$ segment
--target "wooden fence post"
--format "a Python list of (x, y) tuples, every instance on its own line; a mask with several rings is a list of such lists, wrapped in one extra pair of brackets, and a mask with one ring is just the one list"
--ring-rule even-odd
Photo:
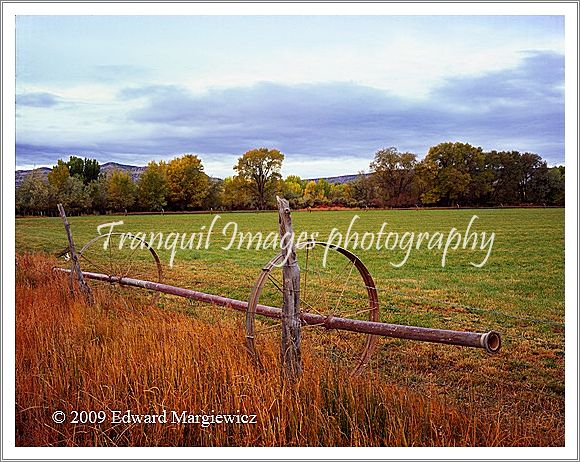
[(281, 373), (283, 381), (295, 382), (302, 372), (301, 356), (301, 326), (299, 298), (300, 294), (300, 272), (296, 257), (289, 204), (287, 200), (277, 197), (281, 243), (282, 252), (285, 252), (286, 258), (282, 268), (283, 282), (283, 300), (281, 324)]
[(69, 248), (72, 265), (70, 284), (71, 293), (73, 290), (73, 284), (74, 276), (76, 275), (79, 285), (81, 291), (91, 305), (94, 301), (91, 289), (90, 288), (84, 279), (76, 252), (71, 230), (65, 212), (64, 208), (60, 202), (57, 206), (61, 217), (63, 221), (69, 244)]

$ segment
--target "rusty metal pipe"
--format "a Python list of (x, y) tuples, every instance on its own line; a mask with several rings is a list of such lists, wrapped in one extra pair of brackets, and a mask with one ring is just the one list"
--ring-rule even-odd
[[(303, 312), (301, 316), (303, 323), (310, 325), (318, 325), (326, 328), (405, 339), (471, 347), (484, 349), (490, 353), (498, 353), (501, 348), (501, 337), (499, 333), (492, 331), (485, 333), (480, 333), (435, 329), (352, 319)], [(110, 276), (101, 273), (83, 272), (83, 276), (90, 279), (146, 289), (222, 306), (245, 312), (248, 306), (247, 302), (160, 283), (124, 277)], [(257, 304), (255, 313), (271, 318), (280, 319), (282, 311), (278, 308)], [(65, 273), (70, 273), (70, 269), (54, 268)]]

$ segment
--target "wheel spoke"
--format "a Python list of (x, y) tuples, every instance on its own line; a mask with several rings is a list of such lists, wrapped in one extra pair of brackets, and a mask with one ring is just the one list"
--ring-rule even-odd
[[(320, 285), (319, 290), (323, 293), (324, 303), (324, 307), (328, 309), (328, 302), (327, 291), (322, 289), (323, 287), (327, 287), (327, 285), (323, 282), (319, 267), (318, 269), (317, 267), (317, 274)], [(321, 265), (322, 263), (322, 259), (320, 259), (321, 261)], [(318, 298), (322, 299), (322, 296)]]
[(130, 252), (129, 256), (124, 259), (124, 263), (125, 262), (129, 261), (129, 265), (127, 269), (124, 272), (122, 277), (126, 277), (129, 275), (132, 268), (133, 267), (136, 260), (135, 258), (132, 258), (135, 254), (138, 249), (139, 249), (140, 245), (136, 247)]
[(280, 282), (272, 276), (270, 272), (268, 275), (268, 277), (276, 288), (283, 294), (283, 290), (281, 286), (282, 284), (278, 283)]
[(374, 310), (374, 308), (370, 308), (362, 310), (361, 310), (354, 312), (347, 313), (343, 315), (341, 315), (341, 317), (346, 318), (350, 318), (351, 316), (355, 316), (359, 314), (366, 313), (370, 312)]
[(342, 290), (338, 299), (335, 307), (335, 311), (338, 310), (341, 301), (344, 294), (344, 292), (350, 280), (353, 270), (355, 266), (354, 262), (351, 262), (351, 267), (346, 280), (342, 288)]
[(112, 254), (112, 242), (111, 242), (113, 239), (111, 235), (109, 242), (108, 243), (108, 249), (109, 261), (110, 271), (109, 275), (114, 275), (113, 263)]
[[(319, 346), (311, 350), (317, 354), (319, 350), (327, 350), (332, 361), (350, 363), (353, 358), (353, 351), (359, 351), (358, 362), (352, 373), (358, 373), (367, 362), (375, 346), (369, 335), (359, 335), (334, 329), (322, 329), (332, 316), (355, 319), (375, 319), (377, 310), (376, 303), (376, 289), (363, 264), (352, 254), (346, 250), (331, 248), (320, 243), (322, 250), (307, 246), (299, 248), (306, 253), (301, 255), (301, 281), (299, 300), (301, 313), (308, 312), (321, 316), (316, 323), (306, 325), (302, 319), (302, 330), (305, 331), (311, 327), (318, 327), (321, 335), (312, 334)], [(280, 302), (280, 294), (284, 292), (283, 279), (274, 269), (277, 260), (271, 260), (269, 274), (254, 289), (260, 291), (263, 300)], [(280, 322), (252, 331), (252, 338), (259, 338), (261, 333), (281, 328)], [(249, 308), (248, 315), (252, 321), (251, 327), (256, 313)], [(303, 346), (308, 349), (312, 342), (306, 341)], [(269, 281), (268, 285), (264, 286), (264, 281)], [(333, 250), (323, 259), (329, 250)], [(256, 304), (261, 302), (255, 298)]]
[[(97, 236), (86, 245), (78, 255), (86, 264), (86, 271), (103, 273), (110, 277), (145, 279), (155, 282), (161, 282), (161, 273), (157, 258), (153, 249), (148, 246), (138, 245), (134, 248), (123, 246), (119, 248), (120, 241), (117, 234)], [(122, 303), (128, 306), (136, 306), (143, 301), (154, 303), (159, 298), (160, 294), (150, 290), (137, 290), (118, 283), (113, 283), (105, 281), (91, 281), (91, 283), (101, 287), (106, 282), (110, 294), (122, 295)], [(106, 249), (102, 239), (108, 239)], [(111, 300), (118, 300), (114, 296)]]
[(99, 264), (95, 263), (85, 255), (83, 254), (78, 255), (90, 264), (93, 266), (95, 270), (99, 270), (100, 271), (104, 274), (111, 275), (106, 273), (108, 273), (106, 269)]

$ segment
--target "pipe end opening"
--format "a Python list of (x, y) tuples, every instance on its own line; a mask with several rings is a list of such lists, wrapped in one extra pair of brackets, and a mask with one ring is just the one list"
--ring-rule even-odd
[(501, 348), (501, 337), (499, 333), (495, 331), (491, 331), (486, 333), (483, 339), (483, 345), (487, 352), (494, 354), (499, 352)]

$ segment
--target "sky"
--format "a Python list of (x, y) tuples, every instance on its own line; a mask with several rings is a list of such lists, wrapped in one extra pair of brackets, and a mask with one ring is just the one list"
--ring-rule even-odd
[(305, 178), (350, 174), (367, 169), (377, 149), (392, 146), (424, 157), (430, 147), (444, 141), (461, 141), (490, 150), (516, 150), (538, 153), (551, 165), (564, 164), (564, 20), (562, 16), (16, 16), (16, 168), (21, 169), (54, 165), (58, 159), (74, 155), (143, 166), (151, 160), (168, 160), (185, 152), (199, 155), (208, 174), (219, 177), (231, 176), (237, 158), (254, 147), (278, 148), (285, 156), (283, 175), (297, 174)]

